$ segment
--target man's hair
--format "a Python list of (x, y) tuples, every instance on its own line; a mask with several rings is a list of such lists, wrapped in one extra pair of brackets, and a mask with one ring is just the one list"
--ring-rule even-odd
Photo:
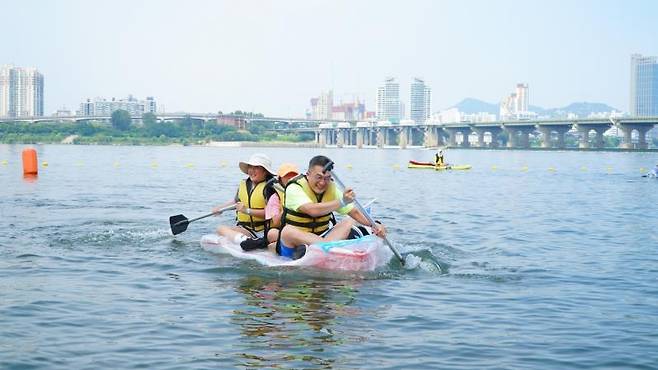
[(309, 162), (308, 168), (309, 170), (315, 166), (319, 166), (323, 167), (327, 165), (327, 164), (332, 161), (327, 157), (322, 155), (318, 155), (318, 156), (313, 157)]

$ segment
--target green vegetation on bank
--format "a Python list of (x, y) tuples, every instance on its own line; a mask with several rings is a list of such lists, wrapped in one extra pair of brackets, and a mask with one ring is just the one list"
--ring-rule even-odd
[(130, 144), (135, 145), (158, 144), (201, 144), (213, 141), (275, 141), (296, 142), (311, 141), (315, 138), (312, 133), (289, 134), (281, 134), (273, 131), (274, 123), (264, 122), (258, 122), (250, 124), (247, 130), (239, 130), (233, 126), (220, 124), (213, 121), (207, 122), (186, 117), (180, 120), (158, 122), (153, 114), (148, 113), (143, 115), (141, 124), (135, 124), (125, 110), (112, 113), (111, 126), (103, 122), (83, 121), (76, 123), (67, 122), (51, 123), (6, 123), (0, 124), (0, 143), (59, 143), (70, 137), (73, 144)]

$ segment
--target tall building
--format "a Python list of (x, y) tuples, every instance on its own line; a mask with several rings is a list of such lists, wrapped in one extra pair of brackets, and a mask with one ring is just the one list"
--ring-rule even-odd
[(330, 90), (326, 92), (321, 92), (320, 96), (316, 98), (311, 98), (311, 115), (312, 119), (332, 119), (333, 109), (333, 92), (334, 91)]
[(411, 85), (410, 102), (410, 119), (415, 121), (418, 124), (422, 124), (430, 117), (431, 97), (431, 90), (425, 83), (423, 79), (415, 78), (414, 79)]
[(657, 57), (653, 56), (645, 57), (639, 54), (632, 54), (631, 59), (630, 98), (630, 112), (632, 116), (654, 116), (658, 115), (658, 66)]
[(390, 77), (385, 80), (384, 86), (379, 87), (377, 92), (376, 113), (378, 120), (386, 120), (395, 123), (399, 123), (401, 117), (400, 112), (399, 84), (394, 78)]
[(529, 91), (528, 84), (524, 83), (518, 83), (516, 86), (516, 90), (503, 100), (500, 104), (500, 119), (506, 120), (509, 119), (516, 119), (527, 118), (533, 115), (533, 113), (529, 112)]
[(147, 97), (146, 100), (139, 101), (130, 94), (126, 99), (118, 99), (112, 98), (110, 101), (104, 98), (88, 99), (80, 104), (80, 108), (76, 114), (80, 116), (108, 116), (117, 110), (125, 110), (129, 112), (132, 117), (140, 117), (145, 113), (156, 113), (157, 103), (153, 97)]
[(0, 69), (0, 117), (17, 117), (40, 116), (44, 116), (44, 80), (43, 75), (34, 68), (15, 67), (11, 65), (3, 65)]

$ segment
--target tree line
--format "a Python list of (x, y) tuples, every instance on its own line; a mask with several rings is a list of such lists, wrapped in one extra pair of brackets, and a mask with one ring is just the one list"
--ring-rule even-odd
[(124, 110), (117, 110), (112, 113), (110, 123), (92, 121), (44, 123), (34, 124), (17, 122), (13, 123), (0, 124), (0, 142), (7, 143), (58, 143), (68, 137), (75, 136), (72, 143), (87, 144), (104, 144), (108, 143), (131, 144), (167, 144), (171, 143), (188, 144), (199, 144), (211, 141), (284, 141), (293, 142), (310, 141), (314, 139), (313, 134), (279, 134), (272, 131), (274, 127), (274, 122), (252, 122), (246, 130), (239, 130), (234, 126), (222, 124), (212, 121), (206, 122), (186, 116), (181, 119), (158, 122), (157, 117), (152, 113), (145, 113), (142, 117), (141, 122), (135, 123), (128, 112)]

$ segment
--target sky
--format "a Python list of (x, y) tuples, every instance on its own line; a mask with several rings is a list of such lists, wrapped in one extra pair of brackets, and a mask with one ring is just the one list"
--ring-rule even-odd
[(606, 103), (622, 111), (629, 111), (630, 54), (658, 55), (658, 2), (651, 0), (564, 0), (437, 1), (333, 0), (221, 1), (119, 0), (107, 1), (85, 0), (0, 0), (0, 63), (37, 68), (45, 77), (45, 108), (47, 115), (63, 107), (76, 110), (84, 99), (98, 97), (154, 96), (160, 107), (169, 112), (253, 111), (276, 117), (301, 117), (310, 106), (309, 99), (333, 88), (335, 104), (358, 96), (366, 101), (366, 109), (375, 111), (376, 90), (388, 76), (399, 79), (401, 100), (408, 102), (412, 77), (423, 77), (432, 90), (432, 112), (445, 109), (468, 97), (498, 103), (513, 91), (517, 82), (529, 83), (530, 104), (550, 109), (582, 101)]

